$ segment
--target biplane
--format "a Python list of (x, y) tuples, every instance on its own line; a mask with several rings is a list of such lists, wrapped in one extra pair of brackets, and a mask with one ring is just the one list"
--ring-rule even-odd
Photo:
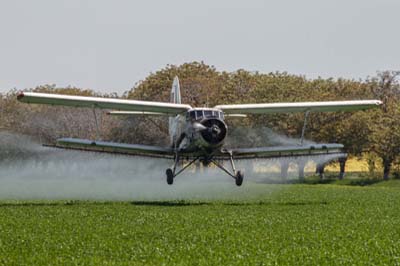
[[(56, 141), (55, 147), (91, 151), (117, 153), (160, 158), (170, 158), (173, 162), (172, 166), (166, 170), (166, 180), (169, 185), (173, 184), (175, 178), (196, 161), (200, 161), (205, 166), (214, 164), (234, 179), (237, 186), (241, 186), (244, 178), (244, 172), (235, 168), (235, 160), (292, 156), (309, 156), (325, 154), (338, 154), (338, 156), (345, 156), (342, 144), (332, 143), (305, 145), (303, 140), (306, 127), (308, 114), (314, 112), (355, 111), (378, 107), (382, 104), (380, 100), (362, 100), (340, 101), (274, 103), (218, 105), (211, 108), (204, 108), (194, 107), (181, 103), (181, 97), (179, 80), (176, 76), (173, 81), (169, 103), (163, 102), (144, 101), (123, 99), (64, 95), (29, 92), (20, 92), (17, 97), (20, 102), (34, 104), (62, 105), (63, 106), (107, 109), (109, 115), (122, 116), (134, 115), (157, 116), (164, 116), (169, 117), (169, 127), (170, 145), (166, 147), (136, 144), (131, 144), (72, 138), (61, 138)], [(224, 142), (228, 134), (228, 128), (224, 119), (231, 117), (244, 117), (250, 114), (261, 114), (291, 113), (295, 112), (304, 112), (305, 116), (300, 145), (244, 148), (226, 148)], [(222, 162), (230, 160), (230, 167), (226, 167)], [(186, 160), (188, 163), (180, 166), (179, 161)]]

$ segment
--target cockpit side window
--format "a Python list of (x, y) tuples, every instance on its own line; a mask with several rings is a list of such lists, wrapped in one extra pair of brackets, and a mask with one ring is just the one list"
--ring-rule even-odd
[(196, 113), (196, 117), (197, 121), (198, 119), (202, 119), (203, 117), (203, 111), (201, 110), (197, 110)]
[(196, 118), (196, 116), (195, 111), (190, 111), (189, 114), (189, 116), (191, 120), (195, 120)]

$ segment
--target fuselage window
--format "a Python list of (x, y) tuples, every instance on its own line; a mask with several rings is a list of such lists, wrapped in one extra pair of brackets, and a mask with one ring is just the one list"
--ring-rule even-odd
[(197, 110), (196, 113), (196, 119), (202, 119), (203, 117), (203, 111), (201, 110)]

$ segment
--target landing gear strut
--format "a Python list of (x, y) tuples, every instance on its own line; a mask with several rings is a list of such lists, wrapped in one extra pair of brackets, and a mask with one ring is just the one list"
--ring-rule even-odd
[(174, 164), (172, 168), (169, 168), (166, 170), (167, 184), (172, 185), (173, 183), (174, 178), (181, 173), (191, 165), (199, 159), (199, 157), (198, 157), (194, 159), (188, 164), (178, 171), (176, 171), (178, 163), (179, 163), (179, 156), (180, 155), (176, 154)]
[(212, 159), (211, 158), (211, 162), (215, 164), (215, 165), (226, 173), (230, 176), (235, 179), (235, 183), (237, 186), (241, 186), (243, 182), (244, 176), (244, 174), (239, 170), (240, 171), (236, 171), (235, 165), (233, 159), (232, 153), (229, 153), (230, 160), (232, 171), (233, 172), (231, 172), (218, 162)]

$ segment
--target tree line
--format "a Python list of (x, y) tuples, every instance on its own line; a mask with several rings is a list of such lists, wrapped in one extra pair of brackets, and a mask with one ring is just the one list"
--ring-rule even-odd
[[(382, 165), (383, 179), (388, 179), (390, 174), (399, 174), (392, 170), (400, 165), (400, 86), (399, 81), (400, 71), (383, 71), (363, 80), (324, 78), (308, 79), (304, 76), (294, 75), (283, 72), (263, 73), (246, 71), (242, 69), (232, 72), (218, 71), (215, 67), (207, 65), (202, 62), (190, 62), (178, 66), (169, 65), (137, 83), (120, 97), (116, 94), (102, 94), (89, 89), (83, 89), (72, 87), (59, 88), (54, 85), (45, 85), (27, 90), (29, 91), (87, 96), (107, 97), (168, 102), (173, 77), (178, 76), (181, 83), (182, 102), (199, 107), (221, 104), (258, 103), (371, 99), (380, 99), (383, 103), (382, 108), (354, 112), (310, 113), (305, 138), (318, 142), (343, 143), (350, 155), (367, 158), (372, 173), (377, 165)], [(73, 108), (54, 106), (21, 104), (16, 100), (17, 90), (12, 90), (0, 95), (0, 130), (29, 135), (42, 142), (49, 143), (60, 137), (76, 137), (92, 139), (96, 137), (96, 128), (93, 111), (85, 108)], [(133, 143), (168, 145), (167, 118), (136, 116), (120, 118), (107, 116), (103, 110), (95, 110), (100, 126), (101, 138), (105, 140)], [(267, 134), (262, 135), (260, 128), (266, 128), (297, 139), (301, 134), (304, 117), (303, 113), (292, 114), (277, 114), (251, 115), (246, 118), (235, 118), (227, 119), (228, 126), (236, 138), (228, 140), (230, 145), (267, 145), (272, 143)], [(249, 138), (249, 133), (255, 136)]]

